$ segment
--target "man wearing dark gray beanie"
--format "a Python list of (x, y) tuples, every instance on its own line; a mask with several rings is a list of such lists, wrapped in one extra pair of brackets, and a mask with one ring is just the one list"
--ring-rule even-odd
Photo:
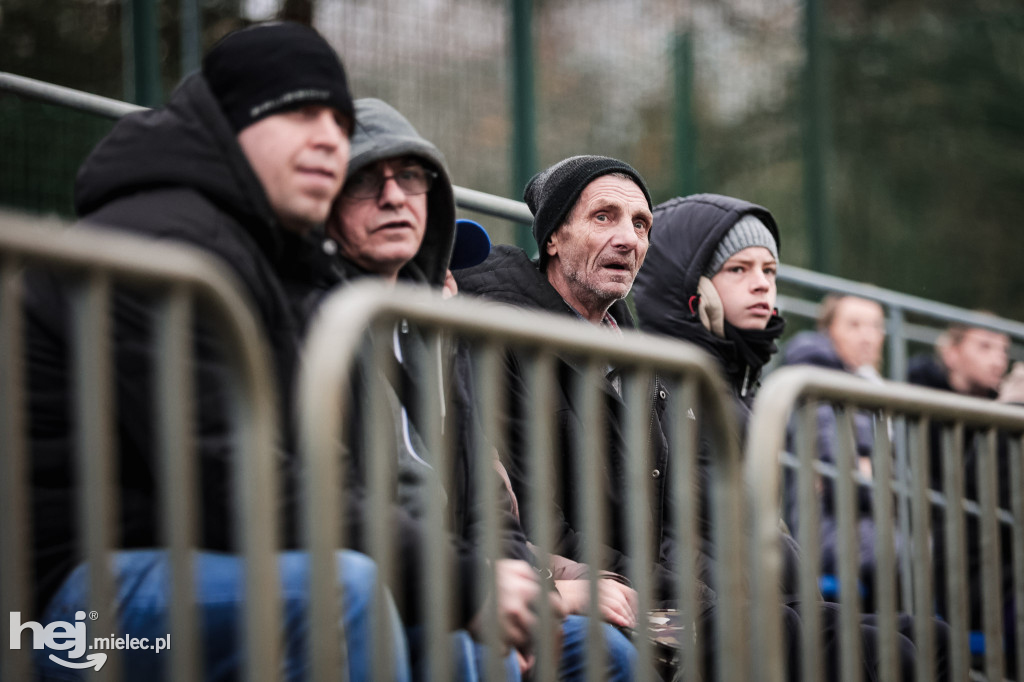
[[(588, 322), (609, 333), (618, 334), (621, 327), (634, 327), (625, 299), (647, 253), (653, 220), (649, 193), (640, 174), (625, 162), (601, 156), (574, 156), (537, 174), (526, 187), (525, 198), (534, 215), (533, 231), (540, 253), (536, 262), (515, 246), (496, 246), (483, 264), (455, 272), (460, 291), (498, 302)], [(583, 518), (582, 495), (598, 495), (608, 515), (607, 528), (625, 529), (628, 507), (622, 491), (626, 489), (626, 428), (633, 408), (621, 399), (622, 385), (613, 367), (601, 381), (609, 406), (601, 423), (585, 423), (576, 388), (584, 381), (584, 369), (573, 357), (560, 358), (554, 376), (558, 376), (552, 395), (538, 396), (525, 376), (530, 359), (513, 352), (506, 361), (508, 439), (502, 457), (526, 528), (531, 527), (531, 505), (537, 491), (532, 487), (531, 454), (520, 434), (528, 433), (527, 421), (535, 404), (551, 404), (557, 426), (552, 442), (558, 444), (551, 470), (566, 473), (580, 468), (586, 452), (579, 429), (594, 430), (607, 437), (607, 463), (601, 462), (602, 480), (598, 490), (581, 491), (570, 475), (553, 480), (554, 553), (582, 563), (585, 559), (581, 532), (592, 519)], [(642, 421), (649, 426), (652, 499), (663, 499), (669, 450), (660, 422), (668, 397), (663, 385), (649, 384), (651, 401), (642, 407)], [(635, 627), (640, 623), (635, 592), (610, 576), (599, 579), (599, 613), (614, 625)], [(618, 533), (611, 533), (600, 569), (631, 579), (636, 562), (629, 561), (630, 541)], [(671, 599), (679, 577), (656, 563), (649, 578), (659, 599)], [(715, 595), (702, 584), (697, 587), (701, 608), (710, 607)], [(571, 589), (561, 594), (571, 609), (578, 595)], [(665, 519), (657, 518), (652, 532), (657, 538), (665, 528)]]
[(650, 194), (641, 175), (627, 163), (608, 157), (592, 155), (582, 155), (567, 158), (536, 174), (527, 185), (523, 196), (534, 217), (532, 232), (540, 254), (535, 262), (521, 249), (505, 245), (497, 246), (482, 264), (462, 270), (456, 277), (460, 290), (485, 297), (559, 313), (568, 313), (594, 323), (617, 327), (618, 308), (611, 309), (626, 297), (646, 254), (652, 219)]
[(617, 173), (632, 179), (643, 193), (650, 208), (651, 202), (647, 187), (637, 171), (624, 162), (608, 157), (588, 155), (579, 155), (564, 160), (535, 175), (526, 186), (524, 199), (534, 216), (532, 232), (539, 248), (541, 269), (546, 268), (547, 260), (545, 245), (554, 231), (563, 224), (580, 195), (590, 182), (603, 175)]
[[(129, 114), (100, 142), (81, 167), (74, 192), (79, 231), (103, 227), (198, 249), (238, 283), (270, 352), (267, 365), (279, 417), (275, 455), (278, 489), (288, 492), (274, 528), (262, 529), (282, 551), (273, 569), (283, 591), (281, 622), (263, 624), (276, 630), (283, 660), (273, 675), (302, 680), (310, 674), (303, 624), (308, 608), (309, 556), (298, 549), (298, 455), (294, 440), (292, 392), (302, 339), (311, 312), (308, 303), (338, 280), (330, 255), (323, 251), (324, 222), (346, 176), (354, 114), (344, 69), (336, 53), (314, 29), (296, 24), (276, 23), (250, 27), (224, 37), (209, 53), (201, 70), (186, 77), (163, 108)], [(165, 581), (170, 570), (158, 503), (163, 489), (155, 404), (156, 360), (152, 298), (127, 289), (119, 292), (111, 311), (115, 432), (121, 435), (114, 454), (121, 466), (115, 498), (120, 501), (118, 543), (108, 562), (117, 589), (118, 635), (152, 642), (167, 635), (171, 595)], [(241, 623), (248, 566), (236, 553), (242, 542), (236, 521), (236, 464), (248, 456), (233, 428), (235, 384), (218, 335), (222, 328), (204, 306), (193, 308), (195, 335), (189, 338), (193, 382), (191, 432), (182, 436), (193, 445), (198, 486), (191, 604), (202, 627), (197, 675), (203, 679), (241, 677), (244, 670)], [(69, 296), (55, 276), (39, 271), (26, 278), (29, 346), (35, 350), (27, 366), (31, 391), (32, 458), (35, 610), (44, 622), (69, 620), (65, 614), (88, 609), (88, 573), (76, 549), (77, 522), (73, 456), (77, 436), (67, 387), (75, 376), (66, 356)], [(370, 679), (370, 615), (377, 590), (375, 564), (363, 554), (337, 551), (338, 582), (348, 668), (338, 678)], [(168, 679), (171, 658), (151, 649), (125, 652), (121, 675), (126, 679)], [(373, 653), (388, 658), (399, 680), (408, 674), (407, 648), (393, 604), (376, 626), (390, 627), (394, 645)], [(43, 655), (36, 658), (39, 677), (65, 678), (68, 673)]]

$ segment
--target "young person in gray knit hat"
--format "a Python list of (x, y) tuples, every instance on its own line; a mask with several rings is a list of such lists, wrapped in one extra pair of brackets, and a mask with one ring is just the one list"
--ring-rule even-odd
[[(641, 329), (695, 344), (714, 358), (734, 399), (738, 442), (743, 442), (762, 370), (777, 350), (775, 343), (784, 330), (784, 321), (775, 309), (777, 290), (776, 278), (780, 248), (779, 229), (773, 216), (766, 208), (735, 197), (711, 194), (672, 198), (654, 208), (658, 229), (645, 266), (636, 281), (634, 299)], [(840, 679), (838, 643), (841, 639), (839, 610), (819, 600), (800, 603), (797, 572), (802, 559), (796, 539), (780, 528), (779, 537), (782, 567), (779, 590), (783, 645), (790, 679), (799, 679), (800, 653), (799, 622), (813, 608), (817, 608), (826, 680)], [(878, 679), (881, 661), (880, 636), (874, 616), (865, 615), (856, 623), (854, 636), (860, 640), (860, 661), (843, 664), (856, 669), (862, 679)], [(912, 618), (901, 614), (897, 622), (897, 635), (894, 644), (903, 681), (913, 679), (916, 655)], [(933, 620), (936, 647), (935, 680), (949, 680), (949, 631), (945, 624)], [(703, 548), (714, 562), (722, 555), (714, 537), (706, 532), (711, 526), (698, 521), (703, 537)], [(698, 475), (715, 455), (706, 443), (699, 457)], [(691, 407), (698, 422), (707, 411), (699, 401)], [(689, 406), (681, 405), (672, 414), (682, 414)]]
[(731, 256), (747, 248), (759, 246), (768, 250), (774, 260), (778, 261), (778, 251), (776, 239), (762, 221), (756, 215), (748, 214), (742, 217), (729, 231), (722, 239), (704, 270), (704, 276), (710, 278), (715, 276)]

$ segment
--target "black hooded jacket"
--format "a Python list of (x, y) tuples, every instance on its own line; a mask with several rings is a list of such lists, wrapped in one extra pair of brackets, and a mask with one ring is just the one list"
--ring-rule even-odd
[[(760, 364), (744, 354), (736, 341), (714, 335), (701, 322), (696, 312), (699, 279), (722, 239), (744, 215), (753, 214), (763, 222), (779, 245), (779, 232), (774, 218), (765, 208), (742, 200), (715, 194), (700, 194), (669, 200), (655, 207), (651, 246), (634, 285), (634, 300), (641, 329), (693, 343), (714, 356), (743, 408), (740, 412), (743, 426), (753, 398), (753, 390), (767, 357)], [(782, 334), (781, 318), (775, 316), (769, 324), (769, 332)]]
[[(89, 156), (78, 174), (74, 203), (82, 221), (72, 229), (89, 230), (98, 225), (153, 239), (188, 244), (210, 254), (240, 283), (270, 345), (281, 416), (291, 414), (290, 397), (299, 346), (309, 311), (322, 290), (337, 278), (314, 235), (302, 237), (283, 228), (203, 77), (198, 72), (184, 81), (163, 109), (134, 113), (123, 118)], [(32, 522), (36, 608), (42, 608), (79, 559), (73, 451), (74, 436), (68, 292), (57, 276), (39, 271), (28, 271), (25, 296), (32, 479)], [(163, 543), (157, 520), (159, 477), (155, 453), (152, 300), (141, 293), (116, 293), (113, 314), (117, 466), (121, 524), (114, 543), (125, 548), (156, 547)], [(200, 547), (218, 550), (232, 549), (232, 495), (229, 462), (232, 456), (226, 364), (206, 308), (196, 309), (195, 362), (196, 445), (200, 472)], [(286, 501), (291, 500), (292, 434), (284, 423), (281, 462)], [(290, 544), (295, 533), (287, 522), (286, 541)]]
[[(573, 394), (582, 377), (582, 367), (577, 359), (562, 356), (558, 365), (556, 406), (557, 452), (567, 453), (551, 466), (558, 469), (554, 528), (556, 553), (576, 561), (584, 562), (582, 537), (578, 529), (586, 525), (580, 517), (582, 506), (573, 466), (582, 461), (580, 434), (594, 426), (583, 424)], [(517, 307), (574, 317), (578, 314), (566, 303), (524, 251), (513, 246), (496, 246), (487, 260), (478, 266), (455, 272), (461, 292)], [(605, 551), (606, 562), (598, 568), (629, 577), (631, 573), (626, 534), (626, 466), (624, 461), (626, 404), (607, 378), (604, 385), (608, 458), (600, 468), (603, 499), (607, 500), (610, 530)], [(667, 565), (669, 548), (665, 527), (668, 512), (665, 503), (668, 460), (668, 445), (661, 426), (667, 398), (665, 387), (656, 379), (651, 391), (649, 443), (653, 486), (650, 515), (656, 549), (654, 584), (658, 598), (669, 599), (675, 594), (676, 575)], [(536, 398), (526, 390), (522, 358), (512, 351), (506, 357), (509, 402), (508, 449), (503, 458), (528, 529), (531, 493), (527, 447), (523, 440), (528, 407)], [(626, 303), (618, 300), (608, 311), (621, 328), (632, 328), (634, 324)], [(702, 585), (700, 597), (706, 606), (714, 600), (714, 594)]]
[[(759, 353), (744, 352), (741, 341), (717, 336), (704, 326), (698, 316), (698, 284), (703, 272), (723, 238), (744, 215), (753, 214), (767, 227), (779, 245), (778, 228), (772, 215), (763, 207), (735, 198), (713, 194), (700, 194), (669, 200), (655, 207), (652, 240), (647, 256), (634, 284), (633, 292), (640, 328), (644, 331), (662, 334), (697, 345), (715, 358), (734, 395), (740, 432), (736, 436), (739, 443), (743, 441), (757, 383), (764, 364), (775, 348), (771, 341), (782, 333), (783, 323), (779, 316), (773, 316), (763, 336)], [(784, 536), (786, 570), (783, 571), (783, 595), (796, 595), (796, 548), (789, 538)], [(699, 522), (705, 556), (712, 558), (717, 554), (712, 539), (707, 498)], [(710, 438), (701, 437), (700, 454), (705, 469), (713, 456)], [(701, 568), (701, 575), (707, 582), (712, 580), (712, 562)], [(695, 405), (694, 412), (699, 416), (702, 410)]]

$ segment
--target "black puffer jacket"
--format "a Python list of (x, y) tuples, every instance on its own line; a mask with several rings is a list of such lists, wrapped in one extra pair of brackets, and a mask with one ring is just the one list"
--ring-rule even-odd
[[(145, 237), (193, 245), (214, 256), (241, 285), (270, 344), (282, 416), (292, 414), (289, 402), (299, 344), (311, 305), (335, 277), (314, 233), (305, 238), (285, 230), (276, 218), (227, 121), (200, 73), (183, 82), (164, 109), (126, 115), (94, 150), (79, 172), (74, 202), (83, 222), (71, 229), (86, 230), (97, 224)], [(32, 482), (32, 521), (36, 608), (42, 607), (78, 560), (75, 480), (72, 453), (74, 439), (68, 295), (58, 277), (36, 271), (28, 272), (26, 299)], [(119, 291), (114, 304), (116, 429), (121, 526), (115, 540), (123, 547), (153, 547), (162, 544), (157, 526), (158, 470), (155, 455), (151, 298)], [(223, 353), (204, 308), (197, 309), (196, 363), (195, 374), (196, 443), (201, 479), (200, 547), (222, 550), (232, 548), (230, 458), (228, 384)], [(286, 497), (290, 501), (291, 432), (284, 423), (281, 462)], [(294, 535), (289, 522), (286, 541)]]
[[(586, 525), (580, 517), (583, 504), (575, 483), (582, 456), (579, 434), (595, 425), (582, 423), (573, 394), (582, 377), (582, 365), (572, 357), (560, 357), (556, 402), (557, 452), (565, 453), (553, 467), (558, 467), (555, 532), (557, 553), (577, 561), (585, 561), (580, 528)], [(573, 317), (578, 316), (550, 284), (545, 276), (523, 250), (510, 246), (497, 246), (483, 264), (456, 272), (460, 291), (518, 307)], [(629, 577), (631, 573), (626, 532), (626, 481), (624, 433), (627, 406), (607, 378), (604, 385), (608, 458), (600, 468), (602, 487), (600, 493), (610, 516), (606, 565), (599, 567)], [(652, 507), (649, 511), (656, 551), (655, 588), (659, 598), (670, 598), (675, 592), (676, 575), (666, 564), (672, 547), (666, 545), (665, 522), (668, 517), (665, 502), (668, 461), (668, 445), (661, 426), (667, 398), (665, 388), (657, 378), (651, 390), (649, 442), (651, 446)], [(523, 374), (522, 358), (513, 352), (506, 356), (509, 402), (508, 449), (503, 458), (522, 510), (525, 527), (530, 528), (529, 512), (531, 496), (525, 436), (526, 411), (536, 398), (528, 393)], [(633, 320), (625, 303), (619, 300), (608, 311), (622, 328), (633, 328)], [(703, 585), (700, 597), (706, 605), (713, 601), (714, 594)]]

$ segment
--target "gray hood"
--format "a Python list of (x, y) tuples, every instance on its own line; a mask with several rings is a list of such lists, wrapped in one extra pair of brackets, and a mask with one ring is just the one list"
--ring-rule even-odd
[(363, 98), (355, 101), (356, 125), (351, 141), (351, 154), (346, 179), (361, 169), (383, 159), (411, 155), (421, 159), (439, 175), (428, 195), (428, 220), (423, 242), (415, 257), (400, 271), (400, 277), (440, 287), (444, 281), (455, 239), (455, 205), (452, 184), (443, 155), (433, 144), (421, 136), (416, 130), (397, 110), (379, 99)]

